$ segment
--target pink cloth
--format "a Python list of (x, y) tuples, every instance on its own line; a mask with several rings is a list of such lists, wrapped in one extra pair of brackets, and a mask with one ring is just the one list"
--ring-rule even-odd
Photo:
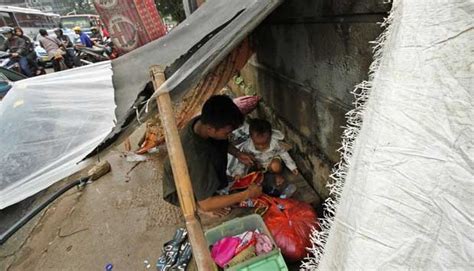
[(233, 101), (244, 115), (246, 115), (253, 111), (257, 106), (259, 101), (260, 101), (260, 97), (258, 96), (241, 96), (234, 99), (233, 100)]
[(240, 238), (234, 237), (226, 237), (222, 239), (221, 239), (214, 244), (211, 251), (211, 256), (217, 265), (218, 265), (223, 268), (224, 268), (227, 263), (235, 256), (236, 249), (240, 243), (241, 242)]
[(256, 231), (247, 231), (241, 234), (231, 237), (225, 237), (216, 242), (212, 247), (211, 252), (211, 256), (217, 265), (223, 268), (239, 253), (244, 250), (250, 246), (255, 246), (257, 255), (265, 254), (273, 250), (273, 244), (271, 240), (267, 235), (259, 233), (257, 229)]

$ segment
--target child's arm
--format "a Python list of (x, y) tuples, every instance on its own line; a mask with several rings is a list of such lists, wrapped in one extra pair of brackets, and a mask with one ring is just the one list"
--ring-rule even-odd
[[(239, 159), (237, 159), (238, 162), (231, 173), (234, 178), (236, 177), (239, 178), (243, 176), (246, 173), (247, 167), (248, 166)], [(240, 146), (240, 150), (236, 150), (241, 153), (245, 153), (249, 155), (251, 155), (251, 154), (248, 149), (248, 146), (249, 142), (247, 141)]]
[(294, 173), (292, 174), (298, 175), (298, 173), (299, 173), (296, 165), (294, 161), (291, 157), (287, 151), (280, 147), (279, 148), (279, 155), (285, 164), (287, 168), (291, 170)]
[(243, 163), (249, 166), (253, 165), (255, 160), (255, 159), (252, 155), (248, 153), (244, 150), (245, 148), (246, 142), (245, 142), (242, 147), (243, 151), (241, 151), (234, 146), (233, 144), (229, 144), (228, 149), (228, 153), (234, 156), (238, 159), (240, 163)]

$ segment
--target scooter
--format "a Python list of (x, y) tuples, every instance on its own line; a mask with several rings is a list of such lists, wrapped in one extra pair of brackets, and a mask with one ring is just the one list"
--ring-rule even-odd
[(106, 38), (103, 42), (103, 47), (105, 50), (106, 55), (110, 58), (108, 59), (114, 59), (118, 57), (119, 55), (117, 51), (111, 38)]
[[(11, 54), (8, 52), (0, 51), (0, 67), (2, 67), (20, 74), (24, 74), (21, 72), (21, 68), (18, 62), (14, 61), (11, 61)], [(30, 64), (31, 73), (32, 71), (33, 76), (42, 75), (46, 74), (44, 67), (38, 65), (38, 69), (34, 69)]]
[(98, 62), (104, 61), (110, 59), (105, 55), (104, 54), (105, 50), (103, 48), (99, 48), (77, 47), (76, 49), (77, 53), (76, 56), (81, 62), (81, 63), (86, 65)]
[(83, 64), (89, 64), (103, 61), (113, 59), (119, 56), (114, 48), (113, 43), (110, 39), (106, 39), (102, 44), (96, 43), (94, 47), (90, 48), (81, 46), (76, 48), (77, 52), (76, 56), (80, 59)]
[(13, 71), (21, 74), (21, 71), (20, 66), (18, 62), (11, 61), (11, 54), (7, 52), (1, 51), (0, 52), (0, 67), (2, 67)]

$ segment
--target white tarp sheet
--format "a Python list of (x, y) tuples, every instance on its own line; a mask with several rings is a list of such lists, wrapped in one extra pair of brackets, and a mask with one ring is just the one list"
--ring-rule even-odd
[(38, 192), (59, 180), (78, 170), (83, 165), (77, 164), (87, 156), (108, 135), (114, 126), (115, 114), (114, 89), (112, 83), (112, 71), (110, 62), (105, 62), (98, 64), (92, 65), (24, 80), (16, 82), (5, 98), (0, 103), (0, 171), (0, 209), (20, 201)]
[[(366, 84), (368, 97), (363, 110), (349, 118), (349, 125), (356, 127), (357, 118), (362, 118), (362, 125), (357, 133), (348, 128), (345, 134), (346, 139), (358, 133), (352, 146), (347, 139), (342, 154), (350, 156), (345, 167), (333, 176), (345, 185), (338, 192), (338, 184), (333, 185), (333, 194), (339, 202), (331, 202), (336, 210), (328, 238), (324, 241), (325, 233), (313, 234), (314, 254), (304, 266), (312, 270), (319, 260), (319, 270), (474, 270), (474, 163), (474, 103), (473, 99), (474, 51), (474, 2), (465, 0), (429, 1), (394, 1), (389, 21), (389, 26), (384, 35), (370, 82)], [(327, 242), (321, 251), (315, 246)]]
[(64, 177), (74, 173), (78, 168), (77, 163), (92, 151), (99, 153), (114, 146), (126, 138), (145, 120), (157, 112), (156, 103), (145, 106), (154, 92), (150, 81), (149, 68), (152, 64), (167, 67), (166, 74), (168, 79), (161, 89), (171, 92), (172, 98), (178, 101), (186, 92), (194, 87), (207, 73), (211, 71), (264, 19), (280, 4), (283, 0), (209, 0), (165, 36), (114, 60), (106, 63), (29, 79), (18, 83), (10, 92), (0, 106), (0, 198), (0, 210), (38, 192)]

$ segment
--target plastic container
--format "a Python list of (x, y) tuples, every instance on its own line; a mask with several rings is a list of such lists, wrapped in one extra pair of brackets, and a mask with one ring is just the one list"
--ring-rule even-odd
[(228, 236), (232, 236), (240, 234), (246, 231), (253, 231), (257, 229), (271, 238), (275, 248), (269, 253), (254, 257), (246, 261), (223, 270), (235, 271), (239, 270), (246, 271), (288, 270), (288, 269), (279, 249), (276, 245), (271, 234), (266, 227), (261, 217), (255, 213), (251, 215), (234, 219), (226, 222), (205, 232), (205, 236), (209, 247), (222, 238)]

